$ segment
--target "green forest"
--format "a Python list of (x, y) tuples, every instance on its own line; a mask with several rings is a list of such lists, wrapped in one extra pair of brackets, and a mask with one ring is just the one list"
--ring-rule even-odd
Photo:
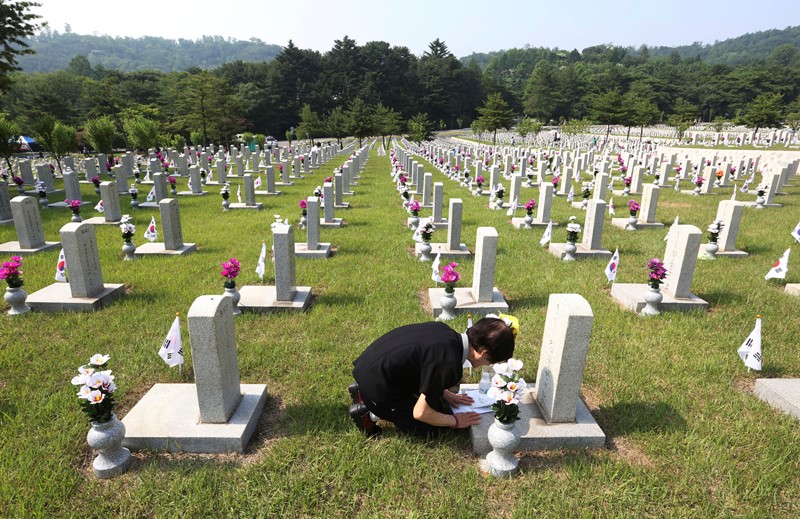
[[(511, 49), (461, 60), (451, 53), (445, 42), (435, 39), (420, 57), (403, 47), (378, 40), (361, 45), (346, 35), (325, 53), (296, 47), (291, 40), (271, 58), (271, 47), (259, 41), (243, 42), (209, 37), (199, 41), (91, 37), (49, 32), (31, 37), (30, 44), (36, 54), (20, 56), (20, 70), (9, 75), (12, 83), (2, 99), (0, 110), (24, 132), (33, 133), (35, 122), (45, 115), (81, 131), (88, 120), (108, 116), (117, 128), (117, 139), (127, 144), (126, 121), (143, 119), (157, 126), (165, 145), (179, 139), (198, 144), (210, 141), (226, 143), (241, 132), (271, 134), (283, 139), (291, 128), (298, 137), (395, 134), (420, 125), (428, 131), (469, 127), (492, 95), (517, 118), (530, 118), (546, 125), (577, 121), (634, 126), (668, 123), (680, 131), (696, 121), (742, 123), (755, 128), (787, 124), (795, 128), (800, 120), (800, 26), (779, 31), (766, 31), (695, 49), (633, 49), (604, 44), (571, 51), (542, 48)], [(64, 61), (64, 53), (75, 52), (61, 69), (34, 73), (26, 65), (32, 58), (50, 64)], [(97, 46), (90, 53), (76, 43), (86, 40)], [(219, 64), (227, 55), (240, 58)], [(134, 71), (144, 62), (150, 69)]]

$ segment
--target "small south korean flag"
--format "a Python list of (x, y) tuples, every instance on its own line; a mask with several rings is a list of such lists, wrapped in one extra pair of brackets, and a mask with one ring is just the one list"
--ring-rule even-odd
[(155, 191), (155, 187), (153, 186), (147, 196), (146, 199), (147, 202), (151, 202), (155, 200), (155, 195), (156, 195)]
[(793, 238), (799, 242), (800, 244), (800, 223), (798, 223), (796, 227), (793, 229), (792, 234)]
[(68, 282), (66, 275), (67, 271), (65, 257), (63, 249), (61, 249), (57, 262), (57, 267), (55, 275), (55, 280), (64, 283)]
[(548, 224), (542, 237), (540, 240), (540, 246), (544, 246), (551, 241), (552, 237), (552, 228), (553, 224), (552, 219)]
[(737, 352), (746, 366), (753, 369), (760, 371), (762, 367), (761, 338), (761, 315), (757, 316), (755, 327), (740, 347)]
[(619, 253), (617, 248), (615, 251), (605, 269), (605, 274), (609, 282), (615, 281), (617, 270), (619, 263)]
[(144, 234), (144, 238), (154, 243), (157, 239), (157, 230), (155, 221), (154, 216), (151, 216), (151, 221), (149, 225), (148, 225)]
[(94, 208), (97, 212), (102, 213), (104, 213), (104, 209), (103, 202), (101, 199), (96, 206)]
[(158, 353), (161, 358), (167, 363), (169, 367), (173, 367), (177, 365), (183, 364), (184, 360), (180, 330), (180, 323), (179, 318), (177, 315)]
[(765, 280), (776, 278), (779, 279), (785, 279), (786, 273), (788, 269), (788, 260), (791, 249), (789, 247), (784, 253), (765, 276)]

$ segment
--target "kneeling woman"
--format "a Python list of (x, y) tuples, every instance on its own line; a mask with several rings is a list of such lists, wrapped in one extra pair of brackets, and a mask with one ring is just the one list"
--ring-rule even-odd
[(393, 422), (399, 430), (422, 436), (436, 435), (449, 428), (465, 428), (480, 422), (480, 414), (472, 412), (453, 414), (449, 405), (455, 406), (472, 403), (472, 399), (465, 395), (453, 393), (447, 389), (461, 382), (464, 360), (469, 360), (474, 367), (505, 361), (513, 356), (517, 324), (515, 319), (483, 317), (462, 335), (442, 322), (431, 322), (402, 326), (387, 333), (375, 341), (353, 362), (355, 383), (350, 386), (349, 390), (354, 403), (350, 409), (350, 414), (358, 427), (369, 436), (380, 431), (369, 414)]

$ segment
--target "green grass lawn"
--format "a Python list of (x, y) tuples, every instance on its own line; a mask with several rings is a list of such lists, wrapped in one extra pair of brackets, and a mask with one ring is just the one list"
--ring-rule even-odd
[[(582, 393), (608, 438), (607, 450), (525, 453), (521, 459), (522, 474), (514, 480), (494, 480), (481, 475), (466, 433), (427, 442), (402, 436), (388, 426), (382, 436), (365, 441), (347, 416), (351, 361), (376, 337), (397, 326), (431, 319), (420, 303), (431, 283), (430, 266), (407, 255), (413, 244), (401, 201), (390, 179), (389, 157), (372, 153), (347, 211), (336, 211), (348, 226), (322, 230), (321, 238), (339, 249), (330, 260), (297, 260), (297, 284), (313, 287), (314, 304), (306, 314), (244, 315), (235, 320), (242, 383), (267, 383), (270, 396), (256, 435), (244, 455), (177, 455), (139, 452), (129, 473), (108, 481), (91, 477), (91, 453), (85, 438), (89, 425), (80, 411), (70, 377), (94, 352), (109, 353), (117, 384), (118, 416), (122, 417), (154, 383), (193, 381), (186, 312), (198, 295), (223, 293), (220, 262), (235, 256), (243, 263), (238, 286), (260, 283), (254, 271), (262, 241), (272, 244), (269, 226), (275, 213), (299, 221), (298, 199), (308, 196), (342, 159), (336, 159), (274, 197), (258, 197), (267, 210), (222, 213), (217, 186), (209, 196), (179, 198), (185, 242), (196, 242), (200, 250), (190, 256), (123, 261), (118, 227), (96, 226), (104, 281), (126, 283), (127, 297), (95, 314), (30, 314), (0, 321), (0, 517), (118, 516), (273, 517), (323, 516), (396, 517), (721, 516), (792, 517), (800, 506), (800, 424), (752, 396), (755, 378), (800, 376), (797, 335), (800, 299), (784, 295), (782, 285), (762, 278), (792, 241), (790, 233), (800, 217), (800, 187), (788, 188), (780, 209), (745, 210), (737, 247), (751, 254), (746, 260), (698, 261), (692, 291), (712, 305), (708, 313), (667, 314), (646, 320), (621, 309), (610, 297), (602, 259), (563, 263), (538, 245), (542, 230), (514, 230), (505, 212), (487, 210), (488, 197), (475, 197), (434, 171), (434, 180), (445, 183), (445, 198), (464, 199), (464, 242), (473, 250), (478, 226), (494, 226), (500, 234), (495, 283), (522, 324), (515, 357), (525, 360), (524, 377), (534, 379), (549, 294), (578, 292), (590, 302), (595, 318)], [(665, 231), (625, 232), (606, 220), (603, 247), (620, 250), (619, 283), (645, 283), (647, 259), (663, 256)], [(715, 215), (718, 202), (730, 197), (730, 187), (719, 196), (692, 197), (662, 189), (656, 220), (669, 225), (675, 217), (704, 231)], [(176, 312), (180, 312), (187, 360), (182, 379), (156, 355)], [(735, 351), (753, 328), (757, 312), (763, 315), (764, 371), (748, 373)], [(24, 258), (25, 289), (30, 293), (52, 283), (58, 250)], [(52, 241), (69, 218), (68, 210), (42, 210), (46, 238)], [(571, 214), (584, 218), (561, 197), (554, 200), (553, 218), (563, 225), (554, 231), (554, 241), (565, 241), (564, 225)], [(134, 210), (138, 245), (150, 216), (158, 211)], [(464, 287), (472, 280), (473, 259), (459, 265)], [(13, 227), (0, 227), (0, 243), (16, 239)], [(792, 257), (787, 281), (800, 282)], [(522, 202), (539, 196), (537, 190), (523, 188)], [(82, 186), (84, 197), (96, 203), (92, 186)], [(614, 197), (621, 217), (628, 198)], [(450, 324), (461, 332), (467, 321), (463, 316)], [(274, 283), (269, 260), (264, 284)], [(296, 241), (305, 240), (305, 231), (296, 230)], [(443, 231), (433, 241), (447, 239)]]

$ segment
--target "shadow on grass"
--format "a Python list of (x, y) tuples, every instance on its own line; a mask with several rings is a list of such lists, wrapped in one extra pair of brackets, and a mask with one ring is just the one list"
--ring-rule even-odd
[(727, 306), (736, 305), (741, 303), (745, 300), (742, 294), (728, 290), (722, 291), (712, 291), (694, 294), (706, 301), (713, 307), (724, 305)]
[(561, 450), (547, 451), (525, 452), (521, 454), (519, 461), (519, 468), (522, 473), (531, 472), (536, 472), (544, 470), (556, 470), (576, 466), (583, 467), (596, 464), (600, 459), (596, 453), (598, 451), (592, 449), (570, 450)]
[(687, 421), (671, 406), (662, 402), (653, 403), (645, 402), (627, 402), (613, 405), (609, 407), (601, 406), (593, 414), (598, 423), (606, 434), (610, 436), (627, 435), (636, 432), (654, 432), (658, 433), (685, 430)]
[(514, 309), (515, 312), (520, 308), (539, 308), (547, 306), (549, 299), (549, 294), (539, 293), (541, 294), (533, 294), (515, 298), (507, 298), (506, 300), (510, 308)]

